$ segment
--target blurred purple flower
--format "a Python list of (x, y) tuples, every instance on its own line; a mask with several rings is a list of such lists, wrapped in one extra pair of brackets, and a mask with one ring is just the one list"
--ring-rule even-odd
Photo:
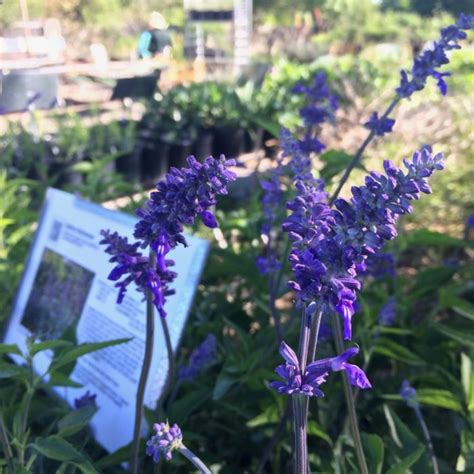
[(391, 133), (395, 120), (388, 118), (379, 118), (377, 112), (373, 112), (368, 121), (364, 125), (366, 128), (374, 132), (378, 136), (384, 136), (385, 133)]
[(178, 379), (182, 381), (189, 381), (194, 379), (198, 373), (211, 363), (214, 361), (216, 349), (217, 349), (217, 342), (216, 338), (213, 334), (209, 334), (200, 345), (193, 350), (189, 358), (187, 366), (181, 365), (178, 370)]
[(377, 316), (377, 323), (381, 326), (387, 327), (392, 326), (395, 320), (396, 316), (396, 299), (394, 296), (390, 296), (386, 302), (382, 307), (379, 312)]
[(88, 389), (81, 397), (74, 399), (74, 405), (76, 409), (84, 408), (84, 407), (97, 404), (96, 403), (96, 399), (97, 395), (95, 394), (91, 394), (89, 390)]
[(408, 98), (416, 91), (422, 90), (425, 86), (427, 79), (431, 76), (437, 81), (437, 85), (442, 95), (447, 94), (447, 86), (444, 78), (450, 75), (450, 73), (440, 72), (436, 69), (450, 62), (446, 53), (451, 50), (460, 48), (458, 41), (468, 38), (465, 31), (474, 28), (474, 16), (461, 14), (456, 24), (446, 27), (441, 30), (441, 38), (433, 43), (429, 49), (425, 49), (415, 60), (410, 74), (403, 70), (401, 72), (401, 80), (396, 92), (401, 98)]

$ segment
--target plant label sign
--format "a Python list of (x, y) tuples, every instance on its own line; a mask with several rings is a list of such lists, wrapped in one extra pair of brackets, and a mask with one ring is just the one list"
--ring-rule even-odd
[[(70, 376), (73, 381), (82, 384), (82, 388), (56, 387), (56, 392), (71, 405), (88, 390), (96, 395), (97, 412), (91, 422), (91, 427), (98, 442), (109, 451), (113, 451), (129, 443), (132, 439), (136, 392), (144, 353), (145, 333), (145, 312), (144, 295), (130, 285), (122, 304), (116, 304), (118, 291), (108, 277), (113, 265), (100, 242), (102, 229), (109, 229), (133, 240), (133, 230), (136, 219), (123, 213), (109, 210), (59, 190), (48, 189), (40, 220), (8, 325), (4, 343), (16, 343), (22, 350), (26, 350), (26, 340), (32, 334), (40, 340), (67, 339), (73, 338), (79, 343), (104, 341), (123, 338), (132, 338), (129, 342), (103, 349), (80, 358)], [(176, 293), (168, 298), (166, 308), (173, 347), (177, 348), (207, 255), (209, 245), (207, 240), (186, 236), (189, 246), (176, 248), (169, 254), (176, 264), (173, 269), (179, 274), (173, 285)], [(144, 400), (148, 407), (154, 408), (165, 384), (168, 368), (166, 347), (161, 325), (156, 324), (153, 358)], [(53, 355), (49, 350), (37, 354), (34, 359), (35, 370), (40, 374), (46, 371)]]

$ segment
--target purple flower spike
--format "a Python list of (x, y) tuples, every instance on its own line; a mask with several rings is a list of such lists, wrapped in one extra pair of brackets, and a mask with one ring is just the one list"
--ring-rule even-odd
[(213, 334), (209, 334), (199, 346), (194, 349), (189, 358), (188, 366), (180, 366), (178, 370), (178, 379), (182, 381), (189, 381), (194, 379), (196, 375), (214, 361), (217, 347), (217, 342), (216, 338)]
[(284, 381), (275, 381), (270, 383), (270, 386), (280, 393), (284, 394), (322, 397), (324, 394), (319, 388), (326, 380), (330, 373), (343, 370), (346, 371), (350, 383), (362, 389), (371, 388), (371, 385), (362, 369), (355, 365), (347, 363), (348, 359), (354, 356), (359, 352), (357, 347), (348, 349), (338, 356), (331, 358), (324, 359), (310, 363), (302, 374), (296, 353), (283, 341), (280, 346), (280, 353), (285, 360), (285, 364), (277, 367), (275, 371)]
[(201, 216), (205, 224), (214, 228), (218, 222), (209, 210), (216, 202), (217, 196), (227, 194), (227, 185), (236, 179), (236, 175), (227, 168), (236, 164), (234, 160), (226, 160), (223, 155), (218, 159), (208, 158), (201, 164), (192, 156), (188, 157), (189, 168), (177, 169), (173, 167), (163, 180), (156, 185), (157, 190), (151, 193), (151, 198), (143, 209), (137, 211), (140, 220), (135, 227), (134, 237), (142, 241), (144, 246), (148, 245), (156, 252), (161, 239), (165, 238), (171, 249), (180, 244), (187, 245), (183, 234), (184, 226), (193, 224), (197, 216)]
[(384, 305), (379, 312), (377, 319), (377, 323), (382, 326), (392, 326), (395, 320), (396, 316), (396, 301), (395, 297), (391, 296)]
[(299, 305), (317, 300), (322, 301), (326, 308), (338, 312), (342, 317), (344, 325), (344, 339), (351, 340), (351, 320), (357, 309), (356, 298), (362, 284), (356, 279), (367, 270), (366, 260), (380, 251), (386, 241), (395, 238), (397, 231), (395, 225), (399, 216), (412, 211), (411, 201), (419, 199), (421, 194), (431, 192), (427, 179), (434, 171), (443, 169), (442, 154), (433, 155), (428, 147), (415, 152), (411, 161), (405, 160), (406, 173), (388, 161), (384, 162), (385, 174), (374, 172), (365, 178), (365, 186), (352, 187), (352, 198), (349, 202), (341, 198), (335, 201), (336, 209), (332, 209), (324, 202), (315, 197), (314, 190), (301, 183), (297, 187), (297, 197), (286, 206), (293, 212), (284, 223), (282, 227), (288, 234), (293, 243), (289, 258), (294, 275), (289, 287), (297, 292), (297, 301)]
[(172, 459), (172, 453), (173, 451), (182, 447), (182, 440), (183, 438), (181, 430), (177, 424), (174, 424), (171, 428), (167, 421), (166, 423), (158, 423), (153, 425), (153, 429), (157, 432), (146, 442), (146, 454), (153, 457), (153, 462), (157, 463), (162, 456), (168, 461)]
[[(167, 316), (164, 307), (167, 298), (175, 292), (168, 287), (176, 277), (176, 273), (168, 269), (175, 264), (173, 260), (167, 259), (167, 254), (179, 244), (188, 245), (183, 235), (184, 226), (193, 224), (199, 215), (204, 224), (211, 228), (217, 227), (217, 220), (209, 209), (216, 203), (217, 196), (227, 194), (227, 185), (237, 177), (227, 167), (235, 164), (234, 160), (226, 160), (223, 155), (219, 159), (207, 158), (204, 163), (199, 163), (192, 155), (188, 159), (189, 168), (179, 170), (174, 168), (166, 175), (165, 180), (157, 184), (157, 191), (153, 192), (150, 199), (144, 209), (140, 209), (136, 212), (141, 218), (136, 225), (134, 235), (138, 242), (129, 243), (127, 238), (108, 231), (102, 231), (103, 238), (100, 244), (106, 245), (105, 251), (113, 257), (109, 261), (117, 264), (108, 278), (117, 282), (115, 286), (119, 288), (117, 303), (121, 303), (125, 295), (128, 285), (135, 283), (139, 291), (145, 292), (148, 288), (152, 293), (154, 304), (161, 317)], [(138, 249), (152, 248), (156, 255), (156, 265), (151, 266), (148, 257), (143, 255)]]
[(458, 41), (466, 39), (467, 35), (464, 30), (469, 30), (474, 28), (474, 16), (461, 14), (456, 23), (441, 30), (441, 38), (433, 44), (430, 48), (423, 51), (420, 56), (415, 59), (410, 75), (402, 69), (400, 85), (396, 90), (397, 95), (403, 98), (408, 98), (415, 92), (424, 89), (428, 77), (432, 77), (437, 81), (437, 85), (442, 95), (447, 94), (447, 86), (444, 78), (451, 74), (438, 72), (437, 68), (449, 63), (447, 52), (451, 50), (460, 48)]
[(377, 112), (373, 112), (368, 121), (363, 125), (367, 128), (372, 131), (378, 136), (383, 136), (387, 133), (391, 133), (395, 120), (388, 118), (379, 118)]

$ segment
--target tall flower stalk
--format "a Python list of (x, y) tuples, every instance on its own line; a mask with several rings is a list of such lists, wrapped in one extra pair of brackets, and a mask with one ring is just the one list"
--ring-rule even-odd
[[(446, 95), (447, 87), (443, 77), (450, 75), (437, 69), (448, 62), (447, 51), (460, 48), (458, 41), (466, 38), (465, 30), (473, 28), (474, 17), (462, 15), (455, 24), (441, 30), (441, 38), (416, 59), (410, 73), (402, 70), (400, 84), (395, 97), (381, 116), (374, 111), (365, 125), (370, 132), (351, 160), (334, 192), (327, 202), (321, 185), (312, 176), (310, 154), (319, 150), (305, 148), (309, 135), (305, 134), (303, 140), (297, 140), (286, 134), (282, 144), (283, 154), (291, 155), (296, 166), (303, 164), (304, 172), (294, 174), (296, 197), (287, 204), (290, 214), (283, 224), (283, 230), (288, 232), (291, 248), (289, 258), (294, 277), (289, 286), (297, 293), (297, 305), (303, 307), (298, 355), (291, 362), (287, 351), (281, 352), (287, 363), (277, 368), (277, 373), (288, 381), (284, 384), (278, 382), (271, 384), (278, 391), (292, 396), (294, 416), (295, 446), (295, 470), (298, 474), (307, 472), (306, 423), (308, 404), (301, 396), (318, 396), (320, 380), (313, 379), (308, 368), (314, 367), (316, 351), (308, 348), (310, 344), (316, 348), (321, 314), (340, 314), (333, 319), (336, 348), (341, 353), (344, 348), (344, 340), (352, 339), (352, 318), (356, 311), (357, 295), (361, 288), (359, 277), (367, 270), (367, 259), (381, 251), (385, 241), (393, 239), (397, 235), (395, 224), (399, 216), (413, 211), (410, 202), (419, 198), (421, 193), (431, 192), (426, 179), (435, 171), (443, 168), (441, 154), (433, 155), (430, 148), (424, 148), (415, 153), (411, 161), (404, 161), (407, 172), (395, 167), (389, 160), (384, 162), (384, 174), (373, 172), (366, 178), (364, 186), (353, 187), (350, 202), (337, 197), (363, 153), (374, 137), (391, 132), (395, 121), (389, 116), (401, 99), (408, 98), (416, 91), (423, 89), (429, 76), (435, 78), (442, 94)], [(368, 473), (358, 427), (354, 400), (350, 385), (350, 374), (346, 372), (344, 389), (354, 444), (361, 472)], [(320, 120), (323, 115), (320, 108), (309, 105), (300, 110), (304, 120)], [(312, 330), (312, 306), (317, 304), (320, 312)], [(315, 88), (315, 94), (325, 96), (323, 90)], [(308, 92), (308, 88), (299, 85), (299, 92)]]
[[(135, 227), (135, 243), (129, 243), (128, 239), (117, 234), (104, 231), (101, 243), (106, 246), (105, 251), (112, 256), (110, 261), (116, 264), (109, 276), (119, 290), (117, 302), (121, 303), (130, 284), (134, 283), (138, 290), (145, 293), (147, 302), (145, 353), (137, 391), (136, 409), (132, 450), (132, 473), (139, 473), (139, 445), (143, 412), (143, 401), (153, 352), (154, 330), (154, 308), (158, 312), (164, 332), (169, 362), (168, 377), (164, 391), (165, 395), (174, 379), (174, 354), (165, 318), (167, 314), (165, 308), (166, 299), (175, 292), (170, 286), (177, 275), (170, 269), (175, 263), (167, 257), (169, 252), (180, 244), (188, 246), (184, 235), (184, 226), (193, 224), (198, 216), (207, 227), (214, 228), (218, 226), (217, 221), (210, 209), (216, 204), (217, 196), (227, 194), (227, 185), (237, 177), (228, 168), (236, 163), (222, 156), (218, 159), (210, 157), (200, 164), (192, 155), (188, 160), (188, 168), (180, 169), (172, 168), (163, 181), (159, 182), (144, 208), (138, 210), (137, 214), (140, 218)], [(150, 253), (149, 258), (139, 249), (148, 249)]]

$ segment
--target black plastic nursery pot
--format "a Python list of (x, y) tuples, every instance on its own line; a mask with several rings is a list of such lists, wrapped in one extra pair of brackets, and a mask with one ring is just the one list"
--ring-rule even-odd
[(263, 144), (263, 140), (264, 132), (263, 128), (256, 128), (258, 129), (246, 130), (245, 133), (245, 152), (253, 152), (258, 150), (262, 148)]
[(223, 154), (229, 158), (237, 157), (245, 151), (245, 130), (239, 126), (231, 125), (224, 125), (215, 127), (213, 150), (214, 157)]
[(141, 156), (141, 179), (144, 184), (154, 184), (168, 171), (168, 162), (171, 145), (168, 143), (161, 140), (147, 141), (143, 146)]
[(61, 189), (67, 186), (74, 185), (78, 185), (82, 184), (82, 177), (81, 173), (73, 170), (72, 168), (72, 164), (57, 162), (53, 162), (50, 166), (48, 172), (48, 176), (54, 180), (53, 185)]
[(171, 146), (169, 154), (169, 166), (179, 168), (187, 167), (187, 157), (191, 155), (192, 149), (192, 140), (184, 140), (179, 143), (175, 143)]
[(204, 161), (208, 157), (213, 154), (214, 133), (212, 129), (202, 129), (198, 134), (198, 136), (194, 143), (192, 147), (192, 154), (200, 161)]
[(129, 182), (136, 183), (140, 181), (141, 177), (141, 156), (142, 150), (139, 150), (138, 147), (130, 152), (123, 154), (116, 159), (115, 164), (116, 171), (123, 176)]

